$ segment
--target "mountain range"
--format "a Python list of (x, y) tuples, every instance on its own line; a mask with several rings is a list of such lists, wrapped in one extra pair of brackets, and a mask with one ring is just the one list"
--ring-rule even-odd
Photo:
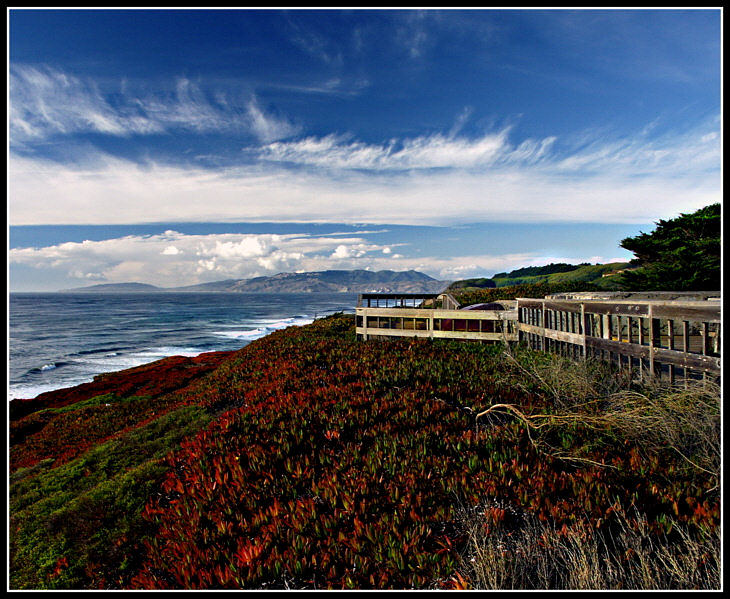
[(437, 293), (445, 289), (451, 282), (438, 280), (416, 270), (402, 271), (383, 270), (379, 271), (357, 270), (325, 270), (327, 271), (296, 273), (281, 273), (271, 276), (264, 276), (247, 279), (231, 279), (188, 286), (163, 288), (148, 284), (132, 283), (101, 284), (84, 287), (62, 290), (62, 292), (85, 293), (144, 293), (167, 292), (228, 292), (251, 293), (283, 293), (334, 292), (365, 293), (379, 292), (384, 293)]

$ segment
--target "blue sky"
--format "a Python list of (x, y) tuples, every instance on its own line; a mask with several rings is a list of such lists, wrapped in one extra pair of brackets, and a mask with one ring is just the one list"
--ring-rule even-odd
[(720, 200), (720, 12), (716, 10), (476, 10), (224, 11), (10, 10), (9, 204), (11, 290), (49, 290), (102, 282), (141, 281), (165, 286), (324, 268), (418, 269), (442, 279), (472, 277), (545, 261), (595, 262), (630, 258), (618, 245), (621, 238), (651, 229), (652, 223)]

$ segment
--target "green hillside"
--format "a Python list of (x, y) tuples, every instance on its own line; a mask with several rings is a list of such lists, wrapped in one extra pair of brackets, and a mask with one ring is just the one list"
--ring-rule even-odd
[(510, 272), (504, 277), (493, 277), (497, 287), (501, 287), (526, 284), (545, 283), (552, 284), (574, 282), (590, 282), (602, 289), (619, 289), (618, 284), (614, 276), (603, 276), (624, 269), (628, 266), (628, 262), (621, 262), (617, 263), (579, 265), (570, 271), (545, 274), (514, 276)]
[[(552, 264), (542, 267), (529, 267), (517, 269), (507, 273), (499, 273), (491, 278), (478, 278), (456, 281), (449, 286), (448, 291), (462, 294), (471, 291), (520, 286), (539, 286), (539, 292), (553, 293), (561, 291), (598, 290), (621, 290), (619, 279), (620, 272), (629, 266), (629, 262), (614, 262), (616, 263), (571, 265), (565, 264)], [(579, 289), (564, 288), (573, 284), (581, 284), (584, 288)], [(544, 291), (553, 287), (560, 287), (554, 291)], [(500, 295), (499, 299), (508, 299), (500, 294), (493, 295)], [(560, 268), (559, 272), (555, 272), (556, 267)]]

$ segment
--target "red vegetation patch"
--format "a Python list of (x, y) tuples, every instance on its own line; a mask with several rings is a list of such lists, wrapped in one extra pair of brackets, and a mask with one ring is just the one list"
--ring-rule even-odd
[[(613, 510), (633, 508), (646, 515), (655, 531), (668, 531), (671, 517), (684, 524), (711, 529), (719, 526), (719, 503), (711, 480), (681, 474), (677, 457), (669, 453), (646, 454), (627, 441), (596, 437), (597, 432), (577, 425), (556, 430), (552, 446), (579, 449), (586, 461), (579, 465), (540, 453), (521, 421), (505, 417), (487, 424), (474, 420), (477, 411), (495, 403), (513, 403), (526, 413), (550, 410), (550, 401), (509, 370), (500, 357), (479, 345), (434, 343), (428, 340), (398, 340), (386, 343), (355, 342), (351, 318), (342, 317), (276, 332), (231, 355), (205, 360), (171, 359), (113, 375), (127, 393), (160, 395), (57, 413), (34, 413), (12, 424), (43, 427), (10, 447), (13, 468), (51, 457), (59, 463), (101, 441), (184, 404), (203, 406), (221, 415), (167, 458), (168, 474), (150, 495), (142, 514), (147, 522), (142, 564), (129, 586), (145, 589), (254, 588), (463, 588), (468, 584), (456, 571), (466, 539), (456, 514), (460, 502), (482, 514), (486, 527), (517, 527), (522, 519), (535, 517), (565, 532), (582, 520), (601, 532), (621, 524)], [(86, 398), (118, 389), (100, 386)], [(184, 373), (192, 371), (200, 376), (192, 381)]]
[[(577, 520), (588, 519), (599, 528), (612, 525), (614, 506), (637, 506), (661, 528), (663, 515), (671, 513), (680, 521), (716, 526), (719, 521), (719, 504), (698, 508), (706, 489), (666, 476), (673, 466), (659, 456), (639, 461), (630, 445), (591, 451), (586, 457), (613, 467), (577, 466), (537, 453), (524, 428), (514, 420), (489, 427), (477, 425), (468, 407), (499, 401), (537, 408), (543, 400), (500, 382), (495, 372), (499, 360), (466, 348), (449, 353), (444, 346), (417, 340), (378, 344), (323, 338), (312, 328), (280, 332), (248, 347), (210, 376), (201, 397), (208, 405), (236, 405), (169, 459), (170, 471), (159, 494), (149, 500), (144, 514), (158, 530), (148, 545), (146, 565), (132, 583), (137, 588), (455, 588), (461, 583), (454, 573), (465, 538), (455, 523), (454, 506), (459, 501), (482, 506), (511, 506), (488, 510), (485, 520), (502, 523), (527, 512), (565, 529)], [(587, 432), (574, 429), (563, 440), (569, 444)]]
[(100, 395), (112, 393), (120, 397), (135, 395), (144, 396), (157, 396), (180, 388), (217, 367), (222, 361), (234, 353), (230, 351), (202, 353), (195, 357), (173, 356), (125, 370), (97, 375), (92, 382), (82, 384), (74, 387), (45, 392), (32, 399), (16, 399), (10, 402), (10, 420), (16, 420), (41, 409), (62, 407)]
[[(14, 400), (10, 402), (11, 410), (10, 436), (11, 442), (11, 471), (33, 465), (44, 459), (54, 459), (54, 466), (63, 463), (95, 445), (155, 419), (180, 405), (194, 402), (196, 397), (192, 388), (196, 382), (216, 368), (235, 352), (211, 352), (195, 357), (173, 356), (131, 369), (97, 376), (93, 382), (42, 394), (31, 400)], [(105, 394), (113, 394), (114, 399), (96, 405), (60, 412), (46, 409), (66, 407)]]

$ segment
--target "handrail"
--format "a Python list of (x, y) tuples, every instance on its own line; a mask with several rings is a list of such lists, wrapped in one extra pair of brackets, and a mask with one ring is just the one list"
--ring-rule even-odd
[[(681, 368), (686, 381), (688, 372), (699, 372), (706, 376), (719, 376), (721, 369), (720, 345), (721, 321), (720, 302), (713, 300), (720, 292), (701, 292), (708, 299), (643, 299), (627, 297), (605, 299), (589, 298), (520, 298), (503, 303), (517, 308), (504, 310), (459, 310), (460, 305), (451, 294), (384, 294), (389, 298), (418, 296), (434, 301), (428, 309), (423, 301), (420, 305), (379, 307), (358, 305), (356, 312), (358, 318), (357, 333), (360, 338), (406, 336), (506, 342), (523, 341), (535, 349), (565, 353), (578, 357), (597, 356), (617, 362), (619, 366), (661, 376), (665, 372), (672, 382)], [(370, 305), (377, 294), (370, 294), (367, 301)]]

